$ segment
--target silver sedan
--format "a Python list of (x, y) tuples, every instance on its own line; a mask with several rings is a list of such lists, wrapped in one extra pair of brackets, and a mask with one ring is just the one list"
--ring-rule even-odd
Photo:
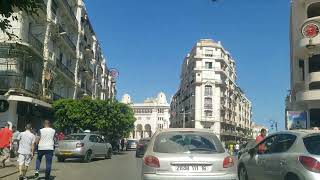
[(142, 176), (142, 180), (212, 180), (235, 180), (237, 177), (233, 158), (225, 151), (220, 141), (215, 134), (207, 130), (187, 129), (165, 129), (155, 133), (150, 142), (143, 159)]
[(64, 140), (58, 142), (58, 145), (55, 150), (55, 154), (57, 157), (58, 161), (63, 162), (65, 159), (70, 158), (80, 158), (85, 162), (90, 162), (92, 158), (98, 157), (111, 158), (112, 154), (112, 146), (104, 140), (101, 136), (97, 134), (85, 133), (79, 133), (77, 134), (73, 134), (66, 136)]
[(242, 155), (239, 161), (238, 168), (239, 180), (320, 180), (320, 131), (304, 130), (294, 130), (292, 131), (284, 131), (273, 134), (264, 139), (263, 141)]

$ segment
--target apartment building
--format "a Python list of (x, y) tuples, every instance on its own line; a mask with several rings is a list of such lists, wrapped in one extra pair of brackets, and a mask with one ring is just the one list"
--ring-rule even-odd
[(136, 120), (134, 124), (134, 131), (130, 134), (130, 138), (134, 138), (138, 139), (146, 137), (151, 137), (158, 129), (162, 129), (169, 128), (170, 124), (169, 117), (170, 119), (170, 106), (167, 102), (165, 94), (161, 91), (157, 96), (156, 98), (150, 98), (146, 99), (143, 103), (133, 103), (132, 104), (130, 95), (127, 94), (123, 95), (122, 99), (122, 103), (129, 104), (130, 104), (133, 109)]
[(170, 119), (171, 127), (176, 128), (186, 127), (187, 128), (201, 128), (210, 129), (224, 141), (233, 140), (242, 140), (250, 137), (251, 129), (252, 106), (250, 101), (242, 90), (236, 83), (237, 76), (236, 71), (236, 65), (229, 52), (222, 46), (221, 42), (216, 42), (211, 39), (200, 39), (194, 46), (189, 54), (184, 59), (181, 70), (180, 82), (180, 86), (176, 93), (173, 97), (171, 103), (171, 115)]
[(290, 41), (290, 79), (291, 85), (289, 94), (286, 99), (286, 129), (320, 127), (320, 122), (319, 118), (320, 114), (320, 36), (319, 32), (320, 22), (320, 0), (291, 0)]
[(110, 91), (115, 91), (115, 85), (111, 86), (111, 79), (109, 73), (100, 45), (89, 19), (83, 0), (39, 0), (38, 15), (29, 15), (22, 11), (13, 13), (19, 20), (11, 22), (12, 27), (9, 32), (15, 34), (10, 38), (4, 33), (0, 31), (0, 103), (2, 108), (0, 108), (0, 124), (10, 120), (21, 128), (30, 121), (39, 127), (42, 119), (52, 119), (51, 103), (55, 100), (62, 98), (71, 98), (76, 99), (86, 95), (90, 96), (94, 99), (104, 99), (113, 98)]

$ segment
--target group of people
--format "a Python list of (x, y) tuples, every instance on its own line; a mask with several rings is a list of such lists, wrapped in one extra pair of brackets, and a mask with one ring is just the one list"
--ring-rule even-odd
[(45, 156), (46, 162), (45, 179), (50, 179), (51, 169), (54, 150), (55, 129), (51, 128), (51, 124), (49, 120), (45, 120), (43, 124), (43, 128), (37, 133), (34, 132), (30, 123), (25, 126), (25, 131), (19, 133), (13, 125), (11, 129), (9, 121), (0, 131), (0, 161), (5, 168), (5, 164), (9, 159), (11, 154), (16, 151), (18, 157), (17, 159), (19, 167), (19, 179), (26, 179), (26, 173), (29, 167), (36, 152), (37, 152), (36, 166), (35, 171), (35, 178), (39, 177), (39, 171), (41, 163), (43, 156)]

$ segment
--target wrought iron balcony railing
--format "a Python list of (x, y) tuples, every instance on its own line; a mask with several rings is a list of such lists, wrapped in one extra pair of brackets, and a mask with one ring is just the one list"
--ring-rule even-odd
[(69, 70), (70, 69), (59, 60), (57, 58), (56, 63), (57, 67), (65, 74), (70, 78), (73, 80), (74, 78), (74, 74), (73, 72)]

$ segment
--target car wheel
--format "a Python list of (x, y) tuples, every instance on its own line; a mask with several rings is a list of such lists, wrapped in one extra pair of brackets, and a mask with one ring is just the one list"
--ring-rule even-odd
[(58, 162), (64, 162), (65, 160), (65, 158), (60, 156), (57, 157)]
[(105, 157), (105, 159), (111, 159), (112, 155), (112, 150), (110, 149), (108, 149), (108, 151)]
[(246, 170), (244, 166), (240, 166), (239, 169), (239, 173), (238, 174), (239, 180), (248, 180), (248, 175)]
[(83, 159), (83, 162), (87, 163), (91, 162), (92, 158), (92, 151), (90, 150), (88, 150), (85, 155)]
[(292, 173), (288, 173), (290, 174), (287, 174), (284, 180), (299, 180), (299, 177), (296, 175)]

